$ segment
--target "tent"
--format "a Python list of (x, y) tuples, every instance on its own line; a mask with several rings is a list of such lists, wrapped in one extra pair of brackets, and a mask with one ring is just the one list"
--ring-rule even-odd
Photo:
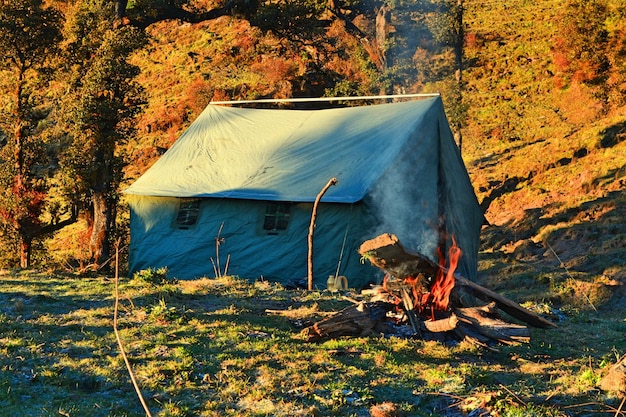
[(362, 260), (356, 251), (361, 243), (382, 233), (394, 233), (406, 247), (436, 260), (442, 220), (448, 241), (454, 236), (463, 254), (457, 271), (472, 280), (476, 277), (479, 236), (483, 218), (468, 175), (448, 125), (441, 97), (384, 104), (316, 110), (257, 109), (230, 107), (210, 104), (157, 162), (125, 190), (131, 210), (129, 268), (131, 273), (148, 268), (168, 267), (168, 275), (184, 280), (226, 273), (248, 279), (264, 279), (286, 283), (307, 277), (308, 233), (315, 198), (331, 178), (338, 178), (338, 185), (328, 188), (318, 207), (314, 237), (313, 267), (315, 288), (324, 288), (329, 275), (345, 275), (352, 288), (380, 279), (378, 270)]

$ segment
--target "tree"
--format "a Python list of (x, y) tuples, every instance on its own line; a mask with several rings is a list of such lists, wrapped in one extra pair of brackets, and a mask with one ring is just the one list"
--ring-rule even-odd
[(427, 18), (427, 25), (432, 35), (437, 49), (443, 50), (451, 48), (454, 58), (454, 62), (446, 62), (447, 71), (451, 70), (454, 74), (453, 80), (447, 75), (440, 81), (443, 81), (447, 113), (457, 144), (461, 150), (462, 144), (462, 128), (466, 125), (467, 113), (467, 107), (463, 103), (463, 76), (464, 39), (465, 39), (463, 18), (465, 9), (462, 0), (439, 0), (433, 3), (434, 8)]
[(46, 158), (39, 136), (41, 130), (37, 124), (48, 115), (38, 107), (42, 102), (39, 92), (47, 80), (47, 75), (61, 39), (62, 13), (52, 8), (44, 7), (41, 0), (4, 0), (0, 5), (0, 52), (3, 58), (0, 62), (0, 69), (8, 76), (3, 86), (8, 90), (10, 112), (1, 111), (0, 126), (6, 139), (0, 154), (0, 180), (3, 192), (0, 196), (0, 219), (5, 233), (18, 241), (21, 268), (29, 267), (33, 239), (62, 226), (58, 223), (45, 225), (41, 218), (46, 203), (46, 176), (41, 167), (46, 165)]
[[(446, 22), (456, 24), (451, 33), (456, 30), (454, 50), (460, 63), (462, 56), (462, 26), (456, 23), (462, 20), (462, 0), (432, 0), (424, 3), (411, 0), (370, 0), (289, 0), (274, 2), (260, 2), (256, 0), (228, 0), (216, 3), (203, 4), (186, 0), (139, 0), (127, 3), (123, 0), (115, 0), (119, 18), (134, 26), (145, 27), (159, 20), (176, 19), (192, 23), (204, 21), (227, 15), (244, 19), (264, 32), (270, 32), (282, 38), (283, 44), (301, 57), (306, 68), (306, 77), (290, 80), (301, 89), (293, 94), (322, 95), (368, 95), (374, 93), (420, 92), (426, 82), (419, 82), (420, 71), (413, 62), (416, 49), (433, 38), (425, 15), (442, 14), (453, 16)], [(442, 61), (440, 53), (427, 48), (429, 54), (440, 56), (432, 59), (433, 63)], [(455, 63), (447, 63), (450, 69)]]
[(64, 46), (67, 86), (63, 106), (63, 119), (73, 142), (61, 160), (75, 194), (86, 196), (90, 237), (89, 242), (91, 259), (96, 266), (102, 264), (110, 255), (112, 240), (116, 232), (117, 205), (119, 201), (119, 187), (126, 161), (119, 146), (134, 134), (133, 122), (144, 101), (142, 87), (134, 80), (139, 73), (139, 68), (129, 63), (128, 58), (135, 51), (145, 45), (147, 38), (143, 31), (132, 26), (115, 24), (116, 17), (113, 5), (109, 2), (97, 0), (93, 1), (88, 0), (78, 4), (77, 9), (68, 21), (67, 36), (70, 41)]
[(620, 1), (602, 0), (570, 0), (567, 4), (562, 18), (559, 22), (560, 34), (556, 40), (554, 49), (555, 60), (565, 76), (570, 81), (583, 83), (592, 88), (605, 110), (622, 106), (626, 98), (626, 27), (624, 20), (626, 13)]
[(196, 23), (217, 18), (226, 15), (242, 14), (249, 17), (255, 13), (258, 6), (258, 0), (227, 0), (217, 7), (209, 10), (201, 10), (195, 2), (188, 0), (137, 0), (132, 2), (132, 7), (128, 8), (128, 0), (114, 0), (116, 18), (116, 22), (124, 22), (129, 23), (139, 28), (145, 28), (156, 22), (164, 20), (176, 19), (190, 23)]

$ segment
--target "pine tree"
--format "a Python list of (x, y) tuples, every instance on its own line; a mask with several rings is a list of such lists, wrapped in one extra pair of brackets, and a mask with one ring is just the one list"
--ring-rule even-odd
[(70, 41), (65, 47), (65, 60), (68, 87), (64, 98), (63, 118), (73, 142), (61, 161), (72, 186), (77, 194), (85, 196), (87, 216), (90, 233), (89, 244), (92, 261), (96, 266), (102, 264), (110, 256), (111, 244), (116, 232), (117, 207), (119, 200), (119, 187), (126, 161), (120, 147), (134, 132), (133, 122), (143, 103), (143, 90), (135, 80), (140, 68), (128, 63), (128, 57), (147, 42), (144, 32), (132, 26), (116, 24), (116, 14), (112, 3), (98, 0), (92, 1), (88, 0), (80, 3), (67, 25), (67, 36)]
[(41, 217), (45, 207), (47, 187), (45, 174), (40, 167), (47, 162), (39, 136), (41, 130), (37, 124), (47, 115), (37, 107), (43, 103), (39, 92), (45, 87), (47, 74), (61, 38), (62, 14), (53, 8), (45, 8), (41, 0), (5, 0), (0, 5), (0, 54), (4, 57), (0, 61), (0, 69), (4, 73), (2, 89), (9, 99), (7, 105), (11, 110), (0, 110), (0, 126), (5, 137), (0, 154), (0, 221), (4, 238), (17, 244), (21, 268), (30, 267), (33, 239), (50, 230), (42, 222)]

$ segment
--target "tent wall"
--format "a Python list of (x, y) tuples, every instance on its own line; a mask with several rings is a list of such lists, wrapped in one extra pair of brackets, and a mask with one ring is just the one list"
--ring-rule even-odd
[(458, 148), (455, 142), (447, 120), (442, 112), (438, 120), (440, 135), (440, 156), (439, 160), (440, 180), (440, 201), (444, 208), (443, 213), (445, 217), (445, 231), (447, 235), (447, 247), (451, 247), (451, 240), (453, 236), (463, 253), (457, 270), (466, 278), (476, 282), (478, 269), (478, 256), (480, 241), (480, 233), (484, 220), (484, 215), (480, 207), (468, 174), (466, 170)]
[[(219, 262), (223, 273), (229, 255), (228, 274), (235, 275), (248, 279), (262, 278), (285, 283), (307, 277), (308, 232), (312, 207), (311, 203), (300, 203), (292, 206), (290, 222), (287, 231), (274, 235), (263, 233), (260, 225), (265, 214), (266, 202), (249, 200), (203, 199), (200, 205), (199, 216), (196, 224), (187, 229), (179, 229), (175, 223), (180, 199), (167, 197), (130, 196), (129, 201), (131, 209), (131, 241), (129, 267), (131, 273), (148, 268), (168, 267), (168, 275), (181, 279), (190, 279), (215, 276), (212, 260), (217, 263), (215, 239), (222, 224), (221, 237), (225, 239), (219, 248)], [(347, 277), (351, 286), (360, 287), (374, 278), (371, 266), (361, 264), (357, 250), (363, 239), (363, 227), (361, 223), (363, 208), (361, 204), (320, 204), (314, 236), (314, 285), (324, 289), (328, 275), (335, 275), (339, 264), (339, 274)]]

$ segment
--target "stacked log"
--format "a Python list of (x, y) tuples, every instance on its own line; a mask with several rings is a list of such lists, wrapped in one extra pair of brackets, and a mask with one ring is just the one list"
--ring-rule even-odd
[[(385, 284), (363, 292), (364, 296), (370, 296), (369, 302), (360, 302), (303, 330), (302, 334), (306, 340), (313, 341), (333, 337), (353, 335), (368, 335), (378, 332), (393, 332), (399, 323), (409, 328), (412, 336), (427, 339), (443, 340), (447, 338), (463, 339), (485, 346), (495, 343), (511, 345), (530, 342), (530, 331), (526, 325), (542, 328), (557, 327), (553, 323), (522, 307), (517, 303), (471, 281), (456, 273), (454, 279), (455, 300), (464, 299), (464, 292), (488, 303), (481, 306), (465, 306), (453, 301), (444, 311), (435, 311), (433, 306), (424, 302), (438, 274), (443, 267), (433, 262), (423, 255), (406, 250), (394, 235), (385, 234), (363, 243), (359, 250), (361, 256), (386, 273)], [(512, 323), (504, 319), (500, 311), (526, 324)]]

